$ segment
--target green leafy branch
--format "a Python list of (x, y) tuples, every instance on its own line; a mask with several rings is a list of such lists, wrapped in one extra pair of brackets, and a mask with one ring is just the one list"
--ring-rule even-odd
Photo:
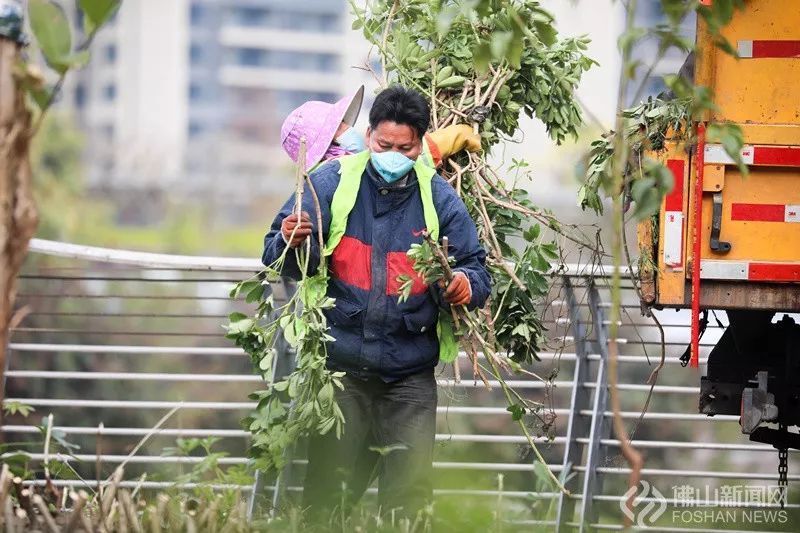
[[(343, 389), (341, 372), (332, 372), (326, 368), (327, 344), (335, 339), (328, 334), (327, 321), (324, 312), (335, 305), (334, 299), (327, 297), (328, 273), (324, 254), (320, 252), (320, 262), (315, 274), (310, 275), (311, 237), (305, 240), (305, 247), (292, 248), (286, 246), (280, 257), (261, 273), (236, 285), (230, 294), (234, 298), (243, 294), (247, 303), (258, 303), (253, 317), (239, 313), (230, 314), (226, 337), (232, 340), (249, 355), (256, 371), (261, 375), (268, 387), (250, 394), (250, 398), (258, 402), (255, 410), (242, 423), (253, 435), (250, 452), (259, 470), (278, 470), (284, 466), (288, 450), (299, 438), (313, 434), (325, 434), (332, 431), (341, 436), (345, 418), (334, 398), (335, 388)], [(265, 295), (269, 283), (278, 281), (288, 253), (293, 253), (302, 273), (294, 292), (283, 305), (277, 305), (273, 294)], [(297, 168), (297, 180), (295, 211), (300, 214), (305, 183), (316, 206), (316, 222), (318, 245), (323, 246), (321, 208), (313, 185), (300, 163)], [(286, 378), (275, 375), (279, 356), (278, 344), (282, 339), (296, 355), (296, 368)], [(305, 161), (305, 143), (303, 139), (298, 160)], [(287, 241), (292, 241), (294, 232)]]
[(102, 27), (115, 15), (121, 4), (121, 0), (77, 0), (76, 3), (83, 13), (85, 39), (77, 46), (73, 48), (73, 36), (69, 21), (62, 6), (51, 0), (28, 0), (28, 7), (31, 31), (47, 64), (58, 76), (56, 83), (48, 88), (39, 70), (24, 62), (18, 65), (17, 73), (22, 85), (38, 108), (40, 112), (39, 118), (32, 129), (33, 133), (37, 131), (46, 112), (55, 100), (63, 84), (69, 70), (85, 66), (89, 60), (89, 48), (93, 40)]
[[(673, 180), (665, 165), (646, 155), (663, 151), (669, 142), (690, 146), (696, 139), (691, 123), (711, 111), (719, 111), (708, 88), (694, 85), (690, 78), (691, 72), (669, 75), (663, 78), (670, 91), (620, 111), (622, 133), (612, 131), (591, 143), (584, 182), (578, 191), (578, 203), (584, 210), (588, 208), (600, 214), (604, 211), (601, 194), (608, 197), (624, 193), (625, 200), (634, 202), (633, 220), (641, 221), (657, 213), (664, 196), (673, 189)], [(655, 38), (658, 43), (658, 53), (636, 90), (634, 100), (638, 100), (656, 65), (668, 50), (675, 48), (686, 53), (694, 53), (695, 47), (679, 34), (682, 21), (695, 10), (708, 24), (716, 45), (728, 53), (736, 53), (720, 32), (732, 17), (734, 9), (743, 5), (742, 0), (725, 0), (713, 3), (711, 7), (675, 0), (662, 0), (662, 9), (670, 22), (652, 29), (632, 28), (620, 37), (620, 48), (631, 49), (644, 39)], [(708, 142), (720, 143), (744, 176), (748, 170), (740, 154), (744, 143), (741, 129), (736, 124), (709, 124), (706, 137)], [(613, 154), (620, 152), (614, 143), (623, 143), (626, 147), (626, 162), (623, 168), (623, 179), (617, 188), (612, 168)], [(631, 59), (624, 64), (624, 77), (626, 83), (633, 79), (641, 61)]]
[(551, 16), (534, 0), (511, 0), (485, 3), (474, 9), (474, 1), (455, 4), (438, 0), (413, 0), (399, 3), (382, 0), (362, 8), (351, 0), (355, 29), (361, 29), (365, 37), (377, 47), (390, 80), (414, 88), (431, 97), (435, 129), (452, 123), (469, 121), (475, 109), (484, 108), (487, 113), (481, 135), (487, 147), (501, 141), (501, 135), (512, 136), (518, 128), (520, 112), (541, 120), (554, 140), (560, 144), (568, 136), (577, 137), (577, 129), (582, 123), (581, 112), (572, 95), (583, 73), (597, 63), (585, 55), (588, 43), (586, 38), (557, 39)]

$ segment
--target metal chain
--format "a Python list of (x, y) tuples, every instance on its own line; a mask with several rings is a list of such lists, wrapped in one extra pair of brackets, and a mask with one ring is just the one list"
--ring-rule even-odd
[[(788, 499), (788, 452), (787, 448), (780, 448), (778, 451), (778, 460), (779, 458), (778, 471), (779, 476), (778, 480), (778, 484), (780, 491), (781, 505), (781, 509), (784, 509), (785, 504)], [(785, 433), (787, 429), (785, 425), (779, 425), (779, 429)]]
[(788, 451), (785, 447), (778, 451), (779, 464), (778, 469), (779, 478), (778, 482), (781, 492), (781, 508), (783, 508), (788, 496), (787, 492), (788, 486)]

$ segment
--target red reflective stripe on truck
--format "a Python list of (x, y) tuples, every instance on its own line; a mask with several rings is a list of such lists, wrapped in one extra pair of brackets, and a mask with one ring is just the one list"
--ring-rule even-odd
[(754, 281), (776, 281), (783, 282), (800, 281), (800, 264), (757, 263), (754, 262), (749, 264), (748, 275), (748, 279)]
[(731, 220), (736, 221), (753, 221), (776, 222), (785, 222), (785, 205), (779, 204), (761, 204), (739, 203), (733, 203), (731, 207)]
[(674, 180), (674, 189), (665, 197), (665, 211), (683, 211), (683, 195), (684, 171), (685, 161), (677, 159), (669, 159), (666, 166), (672, 173)]
[(754, 146), (753, 165), (783, 166), (800, 166), (800, 148), (793, 147), (759, 146)]
[(800, 56), (800, 41), (794, 40), (752, 40), (752, 58), (792, 58)]

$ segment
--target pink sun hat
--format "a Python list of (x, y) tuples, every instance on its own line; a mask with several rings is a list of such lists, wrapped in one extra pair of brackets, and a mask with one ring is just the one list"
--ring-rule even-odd
[(298, 159), (301, 138), (306, 137), (306, 160), (305, 171), (310, 170), (321, 160), (334, 140), (337, 131), (342, 121), (353, 127), (357, 120), (363, 100), (364, 89), (363, 85), (352, 95), (341, 99), (334, 104), (318, 101), (308, 101), (290, 113), (284, 122), (281, 129), (281, 142), (284, 149), (294, 162)]

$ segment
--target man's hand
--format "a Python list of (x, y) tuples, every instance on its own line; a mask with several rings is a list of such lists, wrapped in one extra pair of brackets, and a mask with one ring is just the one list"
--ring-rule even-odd
[(301, 216), (299, 222), (296, 214), (289, 215), (282, 221), (281, 230), (284, 241), (292, 248), (298, 248), (312, 232), (313, 228), (309, 214), (304, 211)]
[(452, 305), (465, 305), (470, 302), (472, 295), (472, 289), (468, 278), (464, 272), (455, 272), (453, 278), (447, 286), (444, 295), (445, 300)]

